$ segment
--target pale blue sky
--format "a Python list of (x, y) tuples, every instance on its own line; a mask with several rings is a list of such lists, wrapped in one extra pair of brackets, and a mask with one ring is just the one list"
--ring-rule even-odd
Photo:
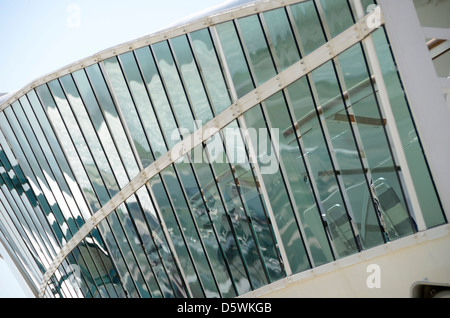
[[(111, 47), (157, 31), (173, 23), (190, 15), (225, 2), (227, 0), (197, 0), (193, 1), (179, 0), (61, 0), (0, 0), (0, 94), (19, 90), (36, 79), (74, 62)], [(11, 297), (19, 297), (23, 295), (15, 280), (4, 261), (0, 259), (0, 298)]]
[[(197, 0), (193, 1), (179, 0), (34, 0), (0, 0), (0, 93), (10, 92), (20, 89), (40, 77), (74, 62), (111, 47), (157, 31), (172, 23), (202, 10), (228, 1), (225, 0)], [(75, 18), (79, 9), (79, 19)]]

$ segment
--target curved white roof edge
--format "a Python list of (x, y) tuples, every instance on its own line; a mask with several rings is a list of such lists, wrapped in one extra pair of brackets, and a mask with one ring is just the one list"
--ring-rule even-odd
[(50, 81), (100, 62), (104, 60), (139, 48), (202, 29), (223, 22), (253, 14), (286, 5), (302, 2), (306, 0), (228, 0), (221, 4), (204, 10), (190, 16), (151, 34), (114, 46), (72, 63), (40, 77), (36, 79), (29, 84), (14, 92), (0, 97), (0, 112), (8, 107), (20, 98), (35, 88)]

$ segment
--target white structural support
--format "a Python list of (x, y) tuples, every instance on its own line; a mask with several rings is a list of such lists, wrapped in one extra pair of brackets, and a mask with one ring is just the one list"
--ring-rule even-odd
[(382, 10), (385, 20), (385, 26), (398, 67), (415, 123), (425, 151), (434, 181), (437, 187), (447, 219), (450, 219), (450, 198), (445, 191), (450, 188), (450, 169), (448, 169), (448, 159), (450, 155), (450, 144), (448, 140), (450, 133), (450, 113), (446, 104), (439, 79), (436, 74), (426, 43), (425, 37), (414, 6), (413, 0), (378, 0), (379, 4)]
[[(387, 244), (381, 245), (307, 271), (299, 273), (240, 296), (240, 298), (340, 298), (343, 294), (347, 297), (360, 298), (406, 298), (413, 297), (413, 287), (421, 283), (430, 284), (438, 282), (450, 282), (450, 274), (446, 267), (450, 262), (450, 254), (447, 249), (450, 242), (450, 226), (446, 224), (432, 229), (402, 238)], [(380, 284), (374, 286), (374, 282)]]
[[(426, 226), (417, 196), (404, 151), (399, 133), (395, 123), (395, 119), (380, 65), (378, 61), (376, 50), (371, 36), (368, 36), (363, 42), (368, 58), (368, 62), (374, 75), (375, 81), (378, 88), (380, 99), (380, 105), (384, 115), (387, 120), (386, 128), (389, 132), (393, 146), (395, 150), (395, 154), (402, 171), (402, 175), (408, 195), (409, 205), (411, 206), (413, 215), (419, 231), (423, 231), (426, 230)], [(362, 16), (365, 14), (360, 0), (353, 0), (358, 16)]]
[[(268, 98), (319, 67), (370, 35), (375, 30), (367, 27), (370, 15), (362, 18), (348, 29), (284, 71), (255, 89), (238, 100), (190, 136), (179, 143), (172, 149), (158, 159), (141, 172), (115, 196), (87, 221), (84, 225), (60, 251), (43, 277), (39, 297), (43, 297), (47, 283), (69, 253), (99, 224), (118, 207), (156, 175), (206, 140), (225, 127), (244, 113)], [(261, 10), (269, 10), (273, 2), (261, 2), (261, 7), (253, 8), (253, 14)], [(273, 1), (278, 7), (302, 1)], [(225, 16), (230, 20), (236, 18), (235, 14)], [(243, 12), (250, 14), (244, 7)]]

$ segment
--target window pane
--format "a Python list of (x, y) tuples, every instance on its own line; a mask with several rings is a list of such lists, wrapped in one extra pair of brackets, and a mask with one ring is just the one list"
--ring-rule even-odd
[(307, 55), (324, 44), (326, 41), (320, 21), (318, 15), (314, 2), (315, 1), (306, 1), (301, 3), (290, 6), (290, 7), (297, 31), (301, 40), (301, 44), (303, 48), (304, 54)]
[(185, 85), (185, 88), (190, 100), (191, 106), (195, 114), (196, 119), (202, 121), (202, 125), (212, 119), (212, 114), (207, 96), (197, 67), (186, 36), (181, 36), (171, 40), (170, 42), (172, 46), (177, 64)]
[[(326, 222), (331, 238), (331, 243), (335, 252), (338, 257), (343, 257), (357, 252), (357, 248), (353, 229), (349, 219), (337, 178), (326, 141), (323, 132), (321, 123), (316, 111), (311, 91), (306, 78), (302, 78), (287, 88), (296, 119), (300, 137), (304, 146), (303, 155), (308, 159), (319, 195), (323, 209), (322, 216)], [(291, 133), (291, 139), (296, 138), (296, 135)]]
[(300, 56), (292, 32), (286, 13), (285, 9), (283, 8), (264, 13), (265, 22), (266, 22), (273, 47), (274, 46), (276, 58), (278, 62), (278, 72), (282, 71), (300, 60)]
[(244, 46), (248, 53), (251, 64), (251, 70), (258, 86), (276, 75), (276, 72), (274, 66), (260, 22), (257, 16), (251, 16), (245, 18), (239, 19), (239, 28), (243, 38)]
[[(371, 182), (381, 206), (383, 216), (391, 240), (400, 237), (414, 233), (404, 197), (397, 170), (391, 155), (390, 145), (385, 130), (386, 120), (382, 117), (378, 107), (376, 97), (373, 92), (371, 79), (368, 74), (361, 48), (357, 45), (339, 56), (340, 63), (349, 97), (349, 103), (354, 114), (357, 127), (364, 149), (365, 154), (372, 178)], [(361, 220), (363, 230), (366, 224), (364, 214)]]
[(198, 62), (203, 75), (205, 84), (209, 92), (210, 98), (216, 114), (220, 113), (231, 104), (231, 102), (219, 62), (208, 29), (202, 29), (204, 30), (197, 31), (190, 34), (192, 41), (193, 48), (197, 57), (197, 64)]
[(234, 26), (233, 22), (227, 22), (217, 25), (216, 27), (220, 40), (221, 44), (226, 60), (227, 65), (229, 69), (238, 98), (243, 96), (255, 88), (249, 73), (245, 57), (242, 51), (242, 48)]
[(126, 123), (134, 142), (136, 150), (138, 153), (143, 166), (145, 167), (151, 164), (154, 159), (151, 153), (147, 138), (141, 124), (140, 118), (137, 112), (123, 75), (118, 61), (116, 57), (105, 60), (104, 62), (103, 62), (116, 98)]

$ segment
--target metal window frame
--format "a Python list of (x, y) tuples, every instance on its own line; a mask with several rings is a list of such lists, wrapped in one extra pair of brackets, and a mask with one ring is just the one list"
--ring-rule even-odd
[[(44, 276), (40, 297), (45, 291), (46, 283), (58, 266), (69, 252), (96, 226), (100, 223), (121, 204), (143, 186), (155, 175), (198, 145), (212, 136), (212, 132), (224, 127), (229, 123), (264, 100), (291, 84), (296, 80), (304, 76), (366, 37), (373, 31), (365, 26), (367, 17), (363, 17), (351, 27), (295, 64), (235, 102), (203, 127), (181, 142), (175, 147), (162, 156), (148, 167), (142, 171), (127, 185), (86, 222), (86, 223), (62, 249)], [(281, 4), (274, 1), (272, 8), (286, 5), (285, 1)], [(291, 1), (296, 4), (299, 1)]]

